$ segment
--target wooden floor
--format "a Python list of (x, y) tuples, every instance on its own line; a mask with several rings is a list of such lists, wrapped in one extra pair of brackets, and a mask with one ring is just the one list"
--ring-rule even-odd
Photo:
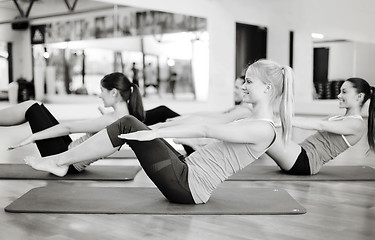
[[(299, 182), (287, 181), (254, 181), (252, 182), (224, 182), (223, 187), (250, 188), (279, 188), (284, 189), (295, 199), (307, 209), (307, 213), (300, 215), (237, 215), (209, 216), (185, 215), (181, 216), (161, 215), (134, 215), (120, 214), (116, 215), (74, 214), (17, 214), (0, 211), (0, 239), (13, 240), (33, 239), (37, 240), (52, 239), (93, 239), (160, 239), (164, 240), (191, 239), (219, 240), (224, 239), (276, 239), (281, 240), (306, 239), (313, 240), (330, 239), (371, 240), (375, 239), (375, 182), (367, 181), (333, 181), (311, 182), (303, 181)], [(21, 163), (24, 155), (36, 153), (36, 147), (30, 145), (12, 152), (6, 151), (6, 147), (18, 141), (28, 130), (28, 125), (6, 128), (0, 128), (0, 163)], [(31, 189), (36, 187), (57, 184), (52, 181), (26, 180), (0, 180), (0, 207), (3, 208)], [(93, 181), (85, 182), (63, 181), (57, 182), (74, 186), (154, 187), (142, 170), (132, 182), (99, 182)], [(362, 148), (355, 148), (331, 163), (333, 165), (366, 165), (375, 167), (375, 160), (374, 155), (365, 156), (358, 153)], [(136, 160), (103, 160), (100, 164), (137, 164)], [(254, 164), (274, 164), (270, 160), (265, 158), (258, 161)]]

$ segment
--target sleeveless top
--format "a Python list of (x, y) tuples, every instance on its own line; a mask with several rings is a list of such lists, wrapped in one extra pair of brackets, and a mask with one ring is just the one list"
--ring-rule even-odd
[[(326, 163), (334, 158), (340, 154), (351, 146), (350, 144), (344, 135), (337, 134), (325, 131), (318, 131), (318, 132), (304, 140), (300, 145), (306, 152), (309, 162), (311, 174), (315, 174), (319, 172), (320, 168)], [(340, 121), (349, 118), (355, 118), (363, 120), (360, 115), (353, 115), (351, 116), (335, 116), (328, 119), (328, 121)]]
[(196, 151), (187, 157), (185, 159), (188, 169), (188, 182), (191, 193), (195, 203), (198, 204), (207, 202), (212, 192), (218, 185), (226, 180), (230, 176), (237, 172), (252, 162), (266, 152), (276, 139), (276, 132), (274, 124), (271, 120), (262, 119), (263, 121), (267, 121), (272, 127), (275, 133), (275, 136), (268, 147), (262, 151), (258, 152), (252, 149), (252, 145), (245, 143), (235, 143), (223, 141), (215, 141)]

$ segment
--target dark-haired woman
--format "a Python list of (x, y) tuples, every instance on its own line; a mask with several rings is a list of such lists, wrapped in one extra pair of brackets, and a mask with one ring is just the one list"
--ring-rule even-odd
[[(117, 72), (105, 75), (101, 81), (101, 92), (99, 96), (102, 100), (105, 108), (112, 108), (113, 110), (97, 118), (78, 121), (59, 123), (43, 104), (31, 100), (0, 110), (0, 126), (13, 126), (28, 122), (33, 133), (16, 145), (10, 148), (16, 148), (35, 142), (42, 157), (57, 154), (65, 151), (78, 145), (96, 133), (114, 122), (124, 116), (129, 115), (136, 117), (139, 121), (144, 121), (145, 116), (141, 94), (137, 86), (130, 81), (124, 74)], [(69, 169), (82, 171), (90, 162), (82, 162)], [(68, 135), (74, 133), (86, 133), (84, 136), (74, 141)]]
[[(311, 130), (317, 130), (317, 133), (307, 138), (300, 144), (290, 141), (285, 145), (278, 137), (267, 153), (279, 166), (284, 171), (289, 174), (300, 175), (308, 175), (317, 174), (322, 166), (359, 141), (367, 131), (367, 138), (370, 150), (375, 151), (375, 146), (374, 141), (375, 135), (374, 128), (375, 106), (375, 89), (368, 84), (368, 82), (360, 78), (349, 78), (343, 84), (340, 89), (340, 94), (338, 95), (339, 107), (345, 109), (345, 114), (328, 118), (323, 120), (299, 119), (294, 119), (292, 123), (294, 127)], [(365, 122), (362, 118), (361, 111), (366, 101), (370, 101), (367, 128)]]

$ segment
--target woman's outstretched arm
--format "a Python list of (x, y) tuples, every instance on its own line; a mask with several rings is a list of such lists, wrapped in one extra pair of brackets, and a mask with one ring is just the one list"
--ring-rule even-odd
[(150, 126), (153, 129), (162, 128), (181, 125), (194, 124), (199, 124), (203, 122), (207, 123), (218, 124), (231, 122), (240, 119), (247, 118), (251, 116), (251, 107), (241, 106), (237, 106), (229, 111), (221, 112), (217, 112), (195, 113), (184, 115), (170, 119), (168, 121)]
[(271, 140), (274, 135), (274, 133), (268, 122), (263, 121), (249, 120), (242, 120), (233, 122), (226, 124), (198, 124), (179, 126), (173, 126), (159, 129), (134, 132), (121, 135), (118, 137), (131, 140), (146, 141), (152, 140), (156, 138), (212, 138), (230, 142), (243, 143), (258, 143), (269, 137)]
[(113, 114), (107, 114), (109, 115), (104, 115), (97, 118), (78, 121), (71, 121), (60, 123), (56, 125), (46, 129), (32, 134), (26, 138), (22, 140), (19, 144), (10, 147), (10, 149), (21, 147), (28, 144), (33, 143), (38, 140), (40, 140), (57, 137), (64, 136), (73, 133), (94, 133), (99, 131), (103, 129), (110, 124), (116, 120), (113, 116)]
[(341, 121), (334, 121), (322, 120), (306, 118), (296, 118), (292, 120), (292, 125), (295, 127), (303, 129), (311, 130), (324, 131), (331, 132), (337, 134), (349, 135), (358, 133), (362, 133), (364, 127), (363, 122), (363, 121), (359, 119), (351, 118), (344, 119)]

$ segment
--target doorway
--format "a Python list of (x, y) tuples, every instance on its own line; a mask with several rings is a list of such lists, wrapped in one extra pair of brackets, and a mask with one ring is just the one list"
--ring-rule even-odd
[(250, 63), (254, 62), (259, 59), (266, 58), (267, 44), (267, 28), (258, 26), (239, 23), (236, 23), (236, 76), (234, 77), (240, 76), (244, 74), (244, 68)]

